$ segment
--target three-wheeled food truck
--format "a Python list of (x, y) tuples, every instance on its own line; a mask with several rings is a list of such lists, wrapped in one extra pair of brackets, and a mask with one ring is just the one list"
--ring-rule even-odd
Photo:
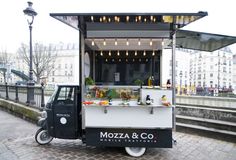
[[(173, 139), (172, 136), (172, 131), (175, 125), (175, 46), (193, 49), (212, 51), (232, 43), (235, 39), (231, 37), (227, 37), (216, 35), (180, 30), (182, 27), (207, 15), (206, 11), (196, 13), (77, 13), (55, 13), (50, 16), (78, 30), (79, 30), (79, 66), (78, 70), (79, 76), (79, 84), (73, 85), (59, 85), (57, 89), (48, 102), (43, 112), (43, 116), (39, 121), (40, 128), (34, 137), (39, 144), (48, 144), (53, 138), (72, 139), (81, 139), (86, 145), (97, 146), (111, 146), (124, 147), (128, 154), (137, 157), (143, 155), (146, 149), (150, 147), (167, 148), (172, 148)], [(164, 47), (172, 49), (172, 82), (166, 86), (162, 86), (162, 71), (169, 72), (163, 68), (162, 57)], [(218, 40), (220, 36), (223, 40)]]

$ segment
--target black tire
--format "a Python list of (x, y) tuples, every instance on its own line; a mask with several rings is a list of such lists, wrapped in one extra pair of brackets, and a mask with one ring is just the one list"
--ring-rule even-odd
[(43, 145), (50, 143), (52, 141), (53, 137), (51, 137), (48, 133), (48, 131), (43, 129), (44, 128), (40, 128), (36, 133), (35, 135), (35, 139), (38, 144)]

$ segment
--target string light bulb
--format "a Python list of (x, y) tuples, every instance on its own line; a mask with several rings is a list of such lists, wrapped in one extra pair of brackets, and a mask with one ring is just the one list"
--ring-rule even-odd
[(153, 42), (151, 38), (150, 45), (151, 47), (153, 44)]
[(144, 51), (143, 54), (143, 56), (146, 56), (146, 51)]
[(91, 17), (91, 21), (93, 22), (94, 21), (94, 17), (92, 15)]
[(126, 52), (126, 56), (128, 56), (129, 55), (127, 50)]
[(111, 56), (111, 51), (109, 51), (109, 56)]
[(106, 40), (104, 38), (103, 45), (106, 46)]
[(164, 46), (164, 40), (162, 40), (161, 45)]
[(139, 38), (138, 44), (140, 47), (141, 43)]
[(155, 51), (153, 51), (152, 56), (155, 56)]
[(126, 16), (126, 22), (129, 22), (129, 16)]
[(115, 40), (115, 44), (117, 47), (118, 42), (117, 44), (117, 40)]
[(103, 56), (103, 52), (101, 50), (100, 55), (101, 56)]
[(94, 46), (95, 44), (93, 39), (91, 45)]
[(135, 51), (135, 56), (137, 56), (137, 51)]
[(118, 50), (117, 55), (118, 56), (120, 56), (120, 52)]
[(127, 38), (126, 45), (129, 46), (129, 42)]

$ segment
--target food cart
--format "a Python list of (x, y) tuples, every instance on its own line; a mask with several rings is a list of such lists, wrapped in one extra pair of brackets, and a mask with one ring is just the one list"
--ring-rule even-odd
[[(199, 40), (194, 37), (192, 42), (187, 38), (195, 36), (200, 38), (203, 33), (181, 30), (179, 29), (207, 15), (206, 11), (196, 13), (54, 13), (50, 15), (60, 21), (78, 30), (79, 32), (79, 67), (78, 71), (80, 77), (78, 85), (61, 85), (52, 97), (45, 109), (47, 113), (47, 122), (44, 117), (40, 122), (42, 128), (36, 133), (36, 141), (40, 144), (47, 144), (54, 138), (74, 139), (81, 139), (86, 145), (97, 146), (109, 146), (124, 147), (128, 154), (137, 157), (143, 155), (146, 149), (151, 147), (166, 148), (172, 148), (173, 140), (172, 131), (175, 127), (175, 46), (193, 49), (206, 50), (214, 50), (232, 43), (235, 39), (232, 37), (226, 37), (222, 43), (210, 44), (214, 42), (205, 42), (203, 44), (195, 45)], [(172, 49), (172, 68), (171, 72), (172, 78), (171, 83), (166, 86), (162, 86), (162, 56), (164, 48)], [(220, 39), (211, 38), (217, 42)], [(206, 48), (206, 43), (211, 47)], [(179, 40), (176, 43), (176, 35)]]

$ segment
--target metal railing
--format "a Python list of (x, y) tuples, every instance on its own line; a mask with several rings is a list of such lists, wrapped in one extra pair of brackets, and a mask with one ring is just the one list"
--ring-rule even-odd
[[(4, 84), (0, 84), (0, 98), (4, 98), (4, 99), (13, 101), (19, 103), (24, 104), (31, 107), (39, 108), (43, 108), (45, 105), (44, 88), (45, 88), (43, 83), (42, 82), (41, 86), (35, 86), (19, 85), (17, 84), (13, 85), (9, 85), (6, 83)], [(30, 89), (34, 88), (34, 103), (29, 103), (28, 96), (27, 98), (27, 93), (29, 90)]]

